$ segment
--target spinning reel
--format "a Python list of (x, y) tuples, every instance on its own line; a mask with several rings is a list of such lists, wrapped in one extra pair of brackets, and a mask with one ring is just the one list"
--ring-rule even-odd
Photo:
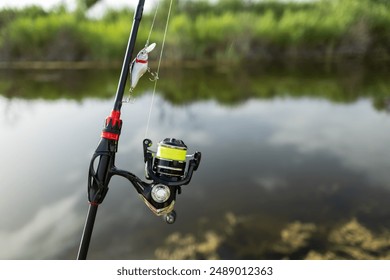
[[(166, 222), (171, 223), (175, 221), (176, 214), (173, 210), (177, 193), (181, 194), (181, 186), (189, 183), (191, 179), (193, 172), (197, 170), (201, 159), (201, 152), (196, 152), (192, 155), (187, 155), (187, 147), (182, 140), (178, 140), (173, 138), (167, 138), (158, 143), (157, 153), (148, 149), (152, 146), (152, 141), (148, 139), (143, 140), (143, 144), (145, 167), (145, 178), (153, 181), (147, 189), (142, 193), (142, 197), (147, 206), (157, 215), (165, 215)], [(189, 158), (187, 167), (187, 158)]]
[[(197, 170), (201, 159), (201, 152), (196, 152), (192, 155), (187, 155), (187, 147), (182, 140), (178, 140), (173, 138), (167, 138), (158, 143), (157, 152), (151, 151), (152, 141), (148, 139), (143, 139), (143, 147), (145, 167), (145, 177), (149, 182), (143, 181), (135, 175), (127, 171), (116, 168), (114, 162), (114, 154), (110, 152), (110, 147), (111, 140), (103, 137), (92, 159), (90, 164), (88, 184), (88, 196), (90, 203), (98, 205), (103, 201), (108, 190), (109, 182), (112, 176), (117, 175), (121, 176), (129, 180), (139, 194), (142, 199), (152, 212), (158, 216), (163, 216), (166, 222), (170, 224), (174, 223), (176, 219), (176, 214), (174, 207), (176, 199), (176, 194), (181, 194), (181, 186), (188, 184), (192, 177), (193, 172)], [(100, 160), (96, 171), (94, 167), (96, 160)], [(105, 162), (105, 171), (102, 172), (102, 162)]]

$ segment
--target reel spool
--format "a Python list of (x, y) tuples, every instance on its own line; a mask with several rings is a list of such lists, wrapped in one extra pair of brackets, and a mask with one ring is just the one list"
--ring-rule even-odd
[(187, 147), (182, 140), (177, 140), (173, 138), (166, 138), (158, 144), (157, 154), (154, 160), (153, 171), (159, 176), (177, 177), (179, 178), (184, 176), (186, 163)]

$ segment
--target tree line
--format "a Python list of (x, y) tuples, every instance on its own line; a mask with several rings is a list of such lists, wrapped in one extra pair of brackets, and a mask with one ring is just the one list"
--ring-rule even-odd
[[(237, 0), (221, 0), (216, 2), (187, 0), (175, 0), (166, 43), (165, 59), (171, 61), (194, 60), (198, 61), (227, 62), (289, 60), (303, 60), (336, 61), (343, 59), (354, 59), (383, 61), (390, 59), (390, 2), (382, 0), (324, 0), (309, 2), (293, 2)], [(78, 8), (74, 11), (68, 11), (63, 5), (49, 11), (36, 6), (19, 9), (0, 9), (0, 61), (106, 61), (121, 60), (130, 30), (133, 13), (132, 9), (109, 10), (100, 18), (87, 17), (87, 10), (99, 1), (92, 0), (79, 0)], [(161, 0), (151, 39), (161, 46), (169, 0)], [(146, 41), (151, 25), (154, 9), (144, 15), (138, 35), (138, 49), (142, 48)]]

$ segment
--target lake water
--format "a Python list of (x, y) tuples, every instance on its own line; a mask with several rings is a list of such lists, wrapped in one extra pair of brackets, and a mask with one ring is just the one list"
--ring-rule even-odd
[[(156, 143), (167, 137), (181, 138), (187, 145), (190, 152), (202, 151), (202, 161), (191, 182), (178, 197), (176, 207), (178, 218), (174, 225), (168, 225), (150, 212), (126, 180), (114, 177), (106, 198), (99, 208), (88, 257), (94, 259), (217, 258), (227, 259), (308, 258), (333, 252), (336, 259), (340, 255), (334, 232), (356, 228), (354, 235), (360, 243), (383, 238), (390, 230), (390, 101), (388, 69), (346, 66), (272, 69), (212, 67), (176, 69), (162, 69), (147, 136)], [(0, 70), (1, 181), (0, 228), (0, 259), (75, 259), (87, 211), (87, 173), (90, 159), (98, 143), (105, 118), (111, 111), (119, 73), (116, 69), (94, 70)], [(135, 91), (135, 101), (122, 107), (123, 126), (116, 163), (119, 168), (128, 170), (143, 178), (143, 159), (142, 142), (144, 138), (153, 85), (145, 76)], [(362, 245), (368, 255), (340, 254), (344, 258), (384, 257), (379, 247), (368, 249)], [(294, 245), (290, 238), (303, 241)]]

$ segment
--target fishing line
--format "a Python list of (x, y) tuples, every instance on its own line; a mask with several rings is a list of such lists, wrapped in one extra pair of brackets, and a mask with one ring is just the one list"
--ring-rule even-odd
[[(171, 0), (170, 3), (167, 17), (164, 34), (162, 44), (159, 60), (156, 73), (156, 77), (157, 77), (154, 82), (154, 86), (152, 96), (147, 122), (145, 134), (145, 138), (147, 138), (150, 121), (154, 103), (155, 95), (159, 73), (161, 62), (165, 44), (166, 38), (169, 22), (170, 17), (171, 13), (173, 0)], [(154, 21), (153, 19), (153, 23), (154, 25)]]
[(145, 46), (146, 48), (149, 44), (150, 39), (154, 26), (155, 22), (159, 7), (160, 1), (158, 0), (157, 3), (157, 4), (154, 15), (151, 26), (147, 40)]

